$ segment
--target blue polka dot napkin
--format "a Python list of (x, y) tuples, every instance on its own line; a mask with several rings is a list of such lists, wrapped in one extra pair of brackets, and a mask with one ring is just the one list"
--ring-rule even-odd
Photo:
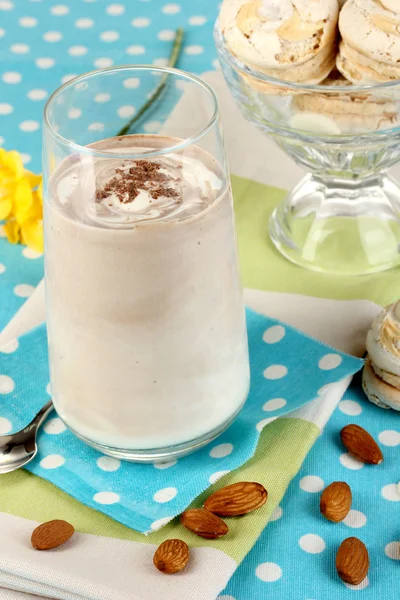
[[(234, 423), (218, 439), (199, 451), (182, 459), (151, 465), (142, 465), (123, 462), (107, 457), (88, 447), (70, 433), (55, 413), (49, 417), (38, 437), (39, 452), (35, 460), (27, 466), (31, 472), (51, 482), (78, 500), (141, 532), (156, 530), (186, 508), (192, 500), (225, 473), (238, 468), (254, 454), (262, 428), (272, 420), (301, 406), (317, 397), (320, 389), (327, 384), (338, 381), (358, 371), (363, 364), (361, 360), (335, 351), (288, 326), (248, 310), (247, 321), (249, 337), (251, 372), (251, 388), (247, 402)], [(0, 434), (16, 431), (26, 425), (49, 397), (46, 328), (40, 326), (0, 351)]]
[[(267, 527), (235, 573), (219, 600), (242, 600), (270, 598), (274, 600), (304, 600), (308, 599), (343, 600), (360, 597), (364, 600), (394, 599), (399, 597), (400, 524), (400, 494), (397, 484), (400, 479), (399, 467), (400, 449), (400, 415), (394, 411), (381, 409), (366, 400), (359, 381), (353, 381), (325, 428), (324, 435), (317, 440), (298, 474), (294, 479)], [(349, 536), (356, 536), (366, 544), (370, 557), (370, 570), (365, 580), (356, 586), (343, 583), (337, 575), (335, 567), (335, 554), (342, 541)], [(364, 464), (351, 457), (340, 443), (339, 431), (348, 423), (356, 423), (369, 431), (380, 445), (384, 456), (384, 462), (377, 466)], [(353, 499), (351, 510), (342, 523), (331, 523), (321, 516), (319, 506), (320, 492), (333, 481), (345, 481), (351, 486)], [(312, 572), (312, 577), (304, 577), (304, 572)]]

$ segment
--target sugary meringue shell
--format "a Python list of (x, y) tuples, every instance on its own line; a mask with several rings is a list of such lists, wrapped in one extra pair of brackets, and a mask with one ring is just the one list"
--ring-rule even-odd
[(382, 380), (375, 374), (371, 364), (371, 361), (367, 358), (363, 369), (362, 382), (363, 389), (368, 399), (379, 407), (387, 409), (391, 408), (398, 411), (400, 410), (400, 390), (388, 384)]
[(368, 333), (367, 340), (367, 351), (373, 365), (382, 370), (400, 377), (400, 300), (388, 307), (378, 315)]

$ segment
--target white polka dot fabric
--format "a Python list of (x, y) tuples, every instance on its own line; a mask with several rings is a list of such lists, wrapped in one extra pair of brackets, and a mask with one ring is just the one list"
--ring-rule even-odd
[[(248, 310), (247, 315), (249, 338), (252, 384), (247, 402), (232, 426), (216, 440), (196, 453), (179, 460), (172, 460), (152, 465), (140, 465), (123, 462), (100, 454), (74, 437), (55, 413), (50, 416), (40, 432), (38, 442), (39, 450), (37, 458), (27, 466), (30, 471), (50, 481), (80, 501), (139, 531), (146, 532), (157, 528), (187, 507), (194, 498), (228, 472), (238, 468), (253, 455), (262, 429), (281, 415), (296, 409), (318, 396), (318, 390), (355, 372), (361, 367), (363, 361), (335, 352), (290, 327)], [(40, 407), (51, 392), (49, 382), (45, 328), (43, 326), (0, 349), (0, 433), (8, 433), (22, 428)], [(300, 486), (308, 492), (317, 492), (324, 486), (318, 477), (306, 476)], [(18, 285), (14, 292), (26, 296), (31, 292), (30, 286)], [(270, 572), (263, 568), (264, 577), (275, 577), (277, 570)], [(303, 545), (312, 548), (322, 546), (306, 540)], [(393, 497), (393, 490), (388, 488), (387, 496)]]
[[(359, 381), (354, 381), (325, 428), (324, 435), (318, 439), (257, 543), (237, 570), (218, 600), (241, 600), (270, 598), (275, 600), (348, 600), (352, 598), (397, 600), (399, 593), (397, 582), (400, 557), (400, 414), (384, 410), (368, 402), (363, 393)], [(335, 557), (338, 547), (345, 538), (356, 536), (367, 545), (371, 564), (368, 576), (359, 586), (346, 585), (336, 576)], [(355, 423), (367, 429), (379, 443), (384, 455), (384, 462), (377, 466), (363, 464), (344, 452), (339, 435), (341, 428), (350, 423)], [(342, 523), (333, 524), (320, 515), (319, 503), (322, 490), (333, 481), (345, 481), (351, 486), (353, 498), (352, 508)]]

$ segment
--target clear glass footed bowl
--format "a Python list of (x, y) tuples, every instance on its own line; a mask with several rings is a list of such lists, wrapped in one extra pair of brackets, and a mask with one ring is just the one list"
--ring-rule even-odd
[(386, 171), (400, 161), (400, 81), (368, 86), (353, 86), (338, 74), (332, 74), (326, 85), (302, 85), (277, 79), (243, 64), (227, 50), (220, 29), (216, 26), (215, 39), (222, 70), (229, 87), (244, 116), (268, 135), (297, 163), (309, 172), (274, 211), (269, 222), (269, 230), (272, 241), (284, 256), (298, 265), (322, 272), (353, 275), (374, 273), (400, 265), (400, 186)]

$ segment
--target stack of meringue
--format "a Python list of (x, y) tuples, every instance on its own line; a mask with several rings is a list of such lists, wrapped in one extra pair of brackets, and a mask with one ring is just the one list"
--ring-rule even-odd
[(346, 79), (358, 85), (384, 82), (394, 80), (400, 80), (400, 0), (347, 0), (340, 12), (339, 23), (339, 28), (342, 39), (339, 46), (339, 53), (337, 59), (337, 67)]
[(363, 388), (369, 400), (381, 407), (400, 411), (400, 301), (398, 301), (381, 312), (374, 322), (367, 336), (367, 356), (363, 372)]
[(312, 84), (318, 84), (328, 76), (335, 63), (337, 51), (337, 26), (339, 10), (338, 0), (224, 0), (219, 17), (219, 24), (228, 50), (247, 65), (261, 72), (285, 81)]

